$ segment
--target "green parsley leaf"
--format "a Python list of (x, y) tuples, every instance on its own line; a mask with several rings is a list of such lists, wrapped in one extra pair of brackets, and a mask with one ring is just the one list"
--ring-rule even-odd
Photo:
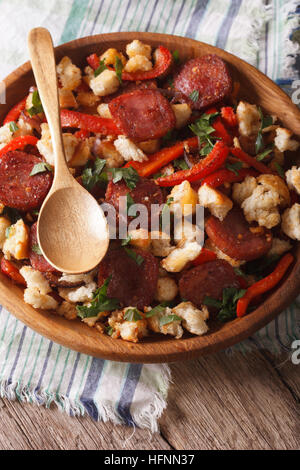
[(183, 158), (179, 159), (181, 158), (174, 160), (173, 162), (173, 166), (177, 169), (181, 170), (185, 170), (189, 169), (189, 168), (185, 160)]
[(33, 250), (36, 254), (41, 255), (42, 255), (42, 252), (38, 243), (36, 245), (35, 243), (32, 247), (32, 252)]
[(124, 316), (124, 320), (131, 321), (137, 321), (143, 319), (143, 318), (138, 309), (136, 308), (128, 308), (125, 313)]
[(115, 71), (118, 79), (119, 81), (121, 85), (122, 83), (122, 76), (123, 64), (120, 58), (117, 55), (115, 63)]
[(32, 99), (32, 104), (33, 106), (29, 109), (27, 110), (29, 114), (32, 117), (34, 115), (44, 112), (42, 104), (40, 98), (38, 90), (36, 90), (33, 92)]
[(107, 326), (105, 329), (107, 335), (112, 336), (113, 332), (113, 328), (111, 326)]
[(258, 109), (260, 115), (261, 121), (261, 125), (259, 130), (258, 133), (255, 145), (256, 153), (258, 154), (261, 149), (262, 151), (263, 145), (263, 141), (262, 130), (267, 127), (268, 127), (273, 124), (273, 120), (271, 116), (267, 115), (268, 116), (264, 116), (260, 107)]
[(173, 78), (169, 78), (167, 81), (169, 87), (172, 88), (174, 87), (174, 79)]
[(223, 289), (222, 297), (222, 301), (220, 301), (208, 296), (205, 297), (203, 303), (208, 306), (211, 306), (219, 310), (217, 317), (219, 321), (224, 322), (228, 321), (236, 316), (236, 305), (238, 300), (245, 294), (246, 290), (244, 289), (238, 289), (234, 287), (228, 287)]
[(46, 162), (42, 162), (35, 164), (31, 171), (30, 176), (34, 176), (34, 175), (48, 171), (51, 171), (52, 173), (53, 169), (52, 166)]
[(121, 246), (125, 246), (129, 244), (131, 240), (131, 235), (128, 235), (127, 238), (122, 240), (121, 245)]
[(193, 90), (193, 91), (189, 96), (189, 97), (193, 102), (197, 102), (199, 98), (199, 91), (197, 90)]
[(129, 194), (131, 193), (127, 193), (126, 197), (127, 201), (127, 213), (129, 213), (129, 210), (131, 206), (135, 204), (135, 203), (131, 195)]
[(16, 123), (17, 122), (11, 121), (9, 124), (9, 128), (12, 133), (16, 132), (19, 128)]
[(106, 69), (108, 68), (106, 66), (104, 60), (101, 60), (100, 63), (99, 67), (94, 71), (94, 76), (96, 77), (100, 74)]
[(160, 313), (164, 312), (165, 308), (171, 304), (168, 302), (164, 302), (160, 304), (153, 308), (149, 311), (146, 314), (146, 318), (149, 318)]
[(167, 315), (160, 318), (160, 325), (162, 326), (170, 323), (174, 321), (182, 321), (182, 318), (176, 315), (172, 314), (171, 315)]
[(77, 314), (81, 319), (85, 318), (89, 318), (97, 316), (99, 312), (106, 311), (111, 311), (115, 310), (119, 308), (119, 301), (116, 299), (107, 297), (107, 290), (111, 277), (108, 277), (105, 281), (101, 287), (95, 291), (94, 297), (89, 306), (79, 305), (76, 306)]
[(208, 114), (204, 113), (197, 121), (189, 126), (189, 127), (195, 135), (197, 135), (200, 145), (204, 144), (200, 151), (200, 155), (204, 156), (208, 154), (212, 150), (215, 141), (219, 139), (210, 135), (216, 131), (211, 125), (213, 119), (217, 117), (219, 114), (217, 111), (216, 113)]
[(234, 268), (235, 273), (239, 276), (244, 278), (248, 278), (247, 277), (245, 274), (240, 268), (236, 267), (237, 268)]
[(259, 161), (261, 161), (268, 155), (272, 152), (273, 148), (268, 148), (256, 156), (256, 160)]
[(173, 58), (175, 63), (178, 64), (180, 63), (180, 59), (179, 52), (180, 51), (176, 50), (172, 53)]
[(85, 168), (82, 173), (82, 182), (84, 187), (89, 191), (93, 189), (96, 184), (100, 183), (104, 183), (107, 181), (107, 177), (105, 173), (103, 172), (102, 172), (106, 164), (106, 160), (102, 159), (96, 158), (93, 168)]
[(205, 305), (217, 308), (221, 308), (222, 304), (222, 302), (215, 299), (211, 297), (206, 295), (203, 301), (204, 305)]
[(226, 168), (234, 173), (236, 174), (234, 175), (238, 175), (238, 170), (239, 170), (243, 167), (243, 163), (239, 161), (235, 161), (237, 162), (227, 162), (225, 166), (226, 166)]
[(175, 129), (171, 129), (162, 137), (162, 141), (163, 145), (169, 145), (171, 141), (175, 141), (177, 136), (177, 133)]
[(109, 169), (113, 176), (113, 182), (116, 183), (123, 179), (129, 189), (134, 189), (139, 180), (139, 175), (135, 169), (131, 167), (127, 167), (129, 168), (113, 168)]
[(144, 262), (144, 258), (140, 255), (138, 254), (133, 250), (129, 248), (126, 247), (124, 248), (128, 256), (134, 260), (139, 266)]
[(278, 162), (274, 162), (274, 165), (278, 174), (283, 178), (285, 178), (285, 174), (284, 170), (280, 165)]
[(170, 207), (169, 209), (170, 204), (174, 201), (174, 198), (172, 197), (168, 197), (166, 202), (163, 207), (160, 216), (160, 228), (162, 228), (162, 225), (163, 221), (166, 221), (166, 218), (169, 217), (170, 211)]

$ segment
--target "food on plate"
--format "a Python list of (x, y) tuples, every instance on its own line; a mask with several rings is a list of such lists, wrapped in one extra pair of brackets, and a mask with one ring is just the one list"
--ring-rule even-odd
[[(55, 169), (50, 132), (36, 86), (31, 87), (24, 98), (9, 111), (0, 130), (0, 247), (3, 253), (0, 267), (3, 274), (24, 289), (24, 301), (35, 308), (49, 310), (69, 320), (80, 320), (101, 333), (135, 343), (150, 335), (161, 334), (180, 339), (184, 334), (203, 335), (209, 331), (211, 321), (224, 322), (243, 317), (263, 301), (281, 281), (294, 261), (291, 251), (300, 237), (300, 168), (291, 163), (300, 143), (290, 130), (284, 128), (275, 116), (269, 116), (256, 104), (237, 99), (238, 83), (234, 83), (227, 65), (218, 55), (210, 54), (182, 61), (179, 54), (162, 45), (155, 48), (136, 39), (126, 45), (125, 51), (112, 48), (90, 52), (82, 69), (66, 55), (57, 65), (63, 137), (67, 163), (73, 176), (95, 197), (106, 213), (110, 232), (110, 243), (107, 253), (96, 269), (88, 273), (72, 275), (56, 271), (42, 255), (37, 238), (37, 220), (40, 208), (51, 186)], [(204, 215), (199, 224), (199, 207)]]

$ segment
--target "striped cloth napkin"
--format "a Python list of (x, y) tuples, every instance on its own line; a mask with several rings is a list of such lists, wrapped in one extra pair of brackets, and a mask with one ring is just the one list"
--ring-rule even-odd
[[(300, 9), (297, 1), (273, 0), (218, 0), (63, 0), (1, 0), (1, 78), (29, 58), (25, 39), (30, 28), (42, 25), (50, 29), (56, 45), (82, 36), (115, 31), (147, 31), (174, 34), (194, 38), (223, 48), (239, 56), (257, 67), (292, 93), (292, 81), (299, 78), (294, 66), (297, 61), (299, 71), (299, 44), (290, 40), (299, 37)], [(94, 358), (72, 351), (53, 343), (27, 328), (3, 308), (0, 312), (0, 396), (50, 406), (52, 402), (72, 416), (88, 414), (93, 418), (149, 428), (152, 432), (157, 430), (157, 421), (165, 407), (171, 371), (167, 365), (122, 364)], [(267, 348), (273, 351), (290, 351), (292, 341), (299, 337), (299, 307), (294, 303), (275, 320), (248, 340), (235, 347), (244, 350), (255, 347)]]

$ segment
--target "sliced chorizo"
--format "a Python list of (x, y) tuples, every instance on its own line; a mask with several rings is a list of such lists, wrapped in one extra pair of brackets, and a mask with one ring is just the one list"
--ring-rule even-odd
[(118, 299), (122, 307), (131, 306), (136, 307), (142, 310), (144, 306), (149, 306), (153, 300), (156, 289), (158, 277), (158, 261), (150, 252), (135, 248), (118, 247), (114, 249), (110, 249), (99, 266), (98, 279), (98, 286), (102, 286), (105, 280), (110, 277), (107, 292), (107, 297)]
[(200, 308), (206, 295), (217, 300), (221, 300), (224, 287), (234, 287), (239, 288), (240, 284), (232, 266), (224, 260), (216, 259), (217, 260), (210, 261), (184, 272), (179, 281), (179, 288), (181, 297), (195, 304)]
[(34, 223), (31, 227), (30, 231), (29, 242), (29, 256), (30, 262), (33, 268), (39, 271), (44, 273), (46, 272), (57, 273), (57, 272), (54, 267), (50, 265), (43, 255), (37, 253), (36, 250), (38, 248), (37, 227), (37, 223)]
[(272, 244), (272, 233), (263, 227), (251, 227), (246, 220), (241, 209), (235, 206), (227, 215), (222, 222), (214, 216), (209, 217), (205, 225), (205, 229), (208, 236), (217, 247), (227, 255), (235, 259), (249, 261), (260, 257), (267, 253), (270, 249)]
[(174, 80), (174, 88), (183, 94), (188, 102), (196, 109), (201, 109), (214, 104), (222, 100), (229, 95), (232, 89), (232, 79), (225, 63), (220, 57), (214, 54), (209, 54), (198, 58), (188, 60), (180, 69)]
[(137, 142), (152, 139), (160, 138), (170, 130), (175, 127), (176, 121), (174, 113), (170, 104), (166, 98), (158, 90), (145, 89), (134, 91), (130, 93), (123, 94), (112, 100), (109, 104), (110, 111), (117, 125), (125, 135)]
[[(148, 229), (148, 220), (150, 223), (151, 215), (155, 217), (155, 210), (160, 211), (158, 206), (164, 203), (164, 196), (162, 190), (153, 180), (145, 178), (140, 178), (134, 189), (129, 189), (124, 181), (122, 180), (116, 183), (110, 182), (107, 187), (105, 198), (105, 202), (113, 205), (120, 217), (124, 219), (127, 212), (125, 205), (127, 204), (127, 194), (131, 197), (134, 203), (143, 205), (145, 208), (145, 217), (141, 213), (141, 224), (143, 228)], [(126, 197), (123, 201), (119, 199), (121, 196)], [(133, 217), (128, 217), (128, 221), (132, 220)]]
[(23, 211), (31, 210), (40, 207), (48, 192), (52, 183), (52, 173), (47, 171), (30, 176), (32, 170), (35, 165), (43, 161), (36, 156), (20, 151), (10, 151), (0, 156), (0, 201), (5, 205)]

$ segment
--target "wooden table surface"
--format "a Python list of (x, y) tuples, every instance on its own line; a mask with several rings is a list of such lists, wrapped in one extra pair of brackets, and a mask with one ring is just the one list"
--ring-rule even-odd
[(299, 407), (300, 389), (300, 365), (293, 365), (287, 356), (277, 358), (264, 351), (256, 351), (243, 356), (240, 352), (230, 356), (224, 352), (197, 360), (172, 365), (173, 383), (170, 388), (168, 406), (160, 421), (160, 432), (151, 436), (149, 431), (129, 428), (125, 426), (115, 426), (110, 423), (95, 423), (89, 417), (71, 418), (54, 407), (50, 410), (32, 405), (0, 400), (0, 449), (105, 449), (109, 450), (122, 449), (182, 449), (299, 449), (300, 445)]

